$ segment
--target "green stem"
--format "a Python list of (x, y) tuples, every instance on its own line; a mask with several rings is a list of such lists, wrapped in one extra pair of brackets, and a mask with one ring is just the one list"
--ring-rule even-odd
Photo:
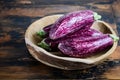
[(110, 34), (110, 36), (114, 41), (118, 41), (119, 39), (119, 37), (112, 34)]
[(44, 38), (46, 34), (47, 33), (43, 30), (38, 31), (40, 32), (36, 32), (38, 33), (36, 34), (42, 38)]
[(101, 19), (101, 15), (98, 15), (95, 11), (93, 14), (94, 16), (95, 21), (96, 20)]
[(45, 41), (46, 38), (44, 39), (39, 43), (38, 42), (38, 46), (39, 46), (47, 50), (51, 51), (51, 48), (50, 47)]

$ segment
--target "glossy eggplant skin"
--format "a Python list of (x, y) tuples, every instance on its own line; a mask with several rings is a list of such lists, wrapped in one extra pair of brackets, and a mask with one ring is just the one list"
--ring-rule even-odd
[(51, 24), (43, 28), (44, 32), (49, 33), (50, 30), (52, 25), (54, 24)]
[(79, 30), (71, 34), (69, 34), (65, 37), (55, 40), (53, 40), (48, 37), (44, 39), (41, 41), (43, 45), (44, 44), (47, 46), (45, 48), (50, 51), (50, 50), (54, 51), (52, 50), (58, 50), (58, 45), (59, 43), (68, 39), (73, 39), (79, 37), (80, 37), (82, 41), (83, 38), (83, 40), (87, 38), (85, 37), (90, 37), (88, 39), (93, 37), (96, 36), (102, 35), (104, 34), (94, 29), (82, 29), (80, 30)]
[(78, 37), (84, 37), (91, 36), (92, 37), (102, 35), (103, 33), (97, 30), (90, 28), (89, 29), (87, 28), (83, 29), (85, 28), (81, 29), (73, 33), (69, 34), (62, 38), (61, 39), (75, 38)]
[(51, 51), (55, 51), (58, 50), (58, 43), (61, 41), (56, 40), (52, 40), (48, 37), (44, 39), (44, 41), (47, 45), (51, 46), (49, 47)]
[(88, 37), (81, 37), (73, 38), (60, 42), (58, 46), (59, 49), (63, 54), (74, 57), (78, 57), (83, 58), (91, 56), (94, 54), (96, 54), (98, 52), (105, 50), (106, 48), (110, 48), (113, 44), (113, 39), (107, 34), (103, 34), (103, 35), (91, 37), (90, 36)]
[[(52, 40), (58, 39), (65, 36), (70, 33), (72, 33), (82, 28), (88, 27), (88, 28), (92, 25), (94, 21), (94, 12), (90, 10), (80, 10), (82, 11), (78, 11), (70, 13), (69, 13), (63, 16), (55, 22), (53, 26), (51, 27), (49, 35), (50, 39), (54, 39)], [(90, 26), (86, 26), (89, 24)]]

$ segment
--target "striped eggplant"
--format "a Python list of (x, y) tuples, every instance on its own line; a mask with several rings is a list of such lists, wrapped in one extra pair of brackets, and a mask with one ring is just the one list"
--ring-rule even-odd
[[(50, 39), (54, 39), (52, 40), (58, 39), (67, 35), (67, 34), (75, 32), (80, 29), (88, 27), (86, 28), (90, 28), (91, 24), (92, 25), (94, 21), (101, 18), (101, 16), (94, 12), (90, 10), (80, 10), (82, 11), (78, 11), (70, 13), (69, 13), (61, 17), (59, 17), (61, 18), (57, 20), (51, 27), (49, 35)], [(86, 26), (89, 25), (90, 25), (90, 26)]]
[(80, 37), (81, 40), (84, 40), (86, 36), (87, 37), (90, 37), (88, 39), (93, 37), (96, 36), (98, 36), (104, 34), (94, 29), (82, 29), (80, 30), (79, 30), (71, 34), (69, 34), (65, 37), (55, 40), (53, 40), (48, 37), (44, 39), (39, 43), (38, 44), (39, 46), (45, 49), (50, 51), (50, 50), (54, 51), (52, 50), (57, 50), (58, 45), (59, 43), (68, 39)]
[(81, 38), (82, 37), (73, 38), (65, 40), (59, 43), (58, 47), (60, 51), (64, 54), (69, 56), (76, 57), (84, 58), (89, 56), (93, 56), (92, 55), (97, 53), (98, 52), (105, 50), (106, 48), (110, 48), (113, 44), (114, 40), (107, 34), (101, 34), (103, 35), (96, 36), (92, 37), (94, 36), (90, 37), (89, 35), (89, 37), (85, 37)]

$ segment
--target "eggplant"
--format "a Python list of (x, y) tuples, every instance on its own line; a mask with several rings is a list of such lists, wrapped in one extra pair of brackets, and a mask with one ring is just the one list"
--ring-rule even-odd
[[(94, 21), (100, 19), (101, 17), (101, 16), (97, 14), (97, 13), (90, 10), (80, 10), (82, 11), (77, 11), (70, 13), (67, 14), (61, 17), (59, 17), (61, 18), (57, 20), (51, 27), (49, 35), (50, 39), (54, 40), (57, 39), (61, 38), (71, 33), (73, 33), (80, 29), (88, 27), (86, 28), (90, 28)], [(88, 25), (90, 26), (87, 26)]]
[(105, 48), (110, 48), (113, 44), (114, 40), (111, 38), (116, 38), (112, 36), (114, 35), (109, 36), (109, 34), (101, 34), (103, 35), (96, 36), (92, 37), (94, 36), (90, 37), (91, 36), (87, 37), (82, 37), (82, 38), (80, 37), (68, 39), (63, 41), (59, 43), (58, 47), (61, 52), (66, 55), (74, 57), (78, 57), (83, 58), (91, 56), (95, 54), (97, 54), (97, 52), (103, 51), (107, 49)]
[(37, 34), (40, 38), (44, 38), (49, 36), (49, 32), (51, 28), (51, 26), (54, 24), (49, 24), (51, 25), (46, 26), (41, 30), (38, 32), (37, 33)]
[(66, 36), (60, 39), (66, 38), (64, 39), (69, 38), (82, 37), (90, 36), (92, 36), (90, 37), (102, 35), (103, 33), (97, 30), (91, 28), (89, 29), (81, 29), (73, 33), (69, 34)]
[(94, 29), (80, 29), (82, 30), (78, 30), (78, 31), (71, 34), (69, 34), (65, 37), (55, 40), (50, 39), (49, 37), (45, 38), (39, 43), (38, 44), (39, 46), (49, 51), (53, 51), (54, 49), (54, 51), (58, 50), (58, 45), (59, 43), (68, 39), (73, 39), (78, 37), (82, 39), (81, 40), (85, 39), (85, 37), (91, 37), (89, 38), (96, 36), (98, 36), (104, 34)]

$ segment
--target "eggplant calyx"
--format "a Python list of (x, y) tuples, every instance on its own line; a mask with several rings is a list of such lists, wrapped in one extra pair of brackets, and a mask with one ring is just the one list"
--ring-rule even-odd
[(99, 13), (94, 12), (93, 14), (94, 16), (94, 20), (97, 20), (102, 18), (101, 15), (97, 14)]
[(119, 37), (112, 34), (109, 34), (109, 35), (114, 41), (118, 41), (119, 39)]
[(51, 51), (51, 49), (49, 45), (45, 42), (45, 39), (43, 39), (39, 44), (38, 42), (38, 46), (39, 46), (47, 50)]
[(44, 38), (46, 34), (47, 33), (43, 30), (38, 31), (40, 32), (36, 32), (38, 33), (36, 34), (42, 38)]

